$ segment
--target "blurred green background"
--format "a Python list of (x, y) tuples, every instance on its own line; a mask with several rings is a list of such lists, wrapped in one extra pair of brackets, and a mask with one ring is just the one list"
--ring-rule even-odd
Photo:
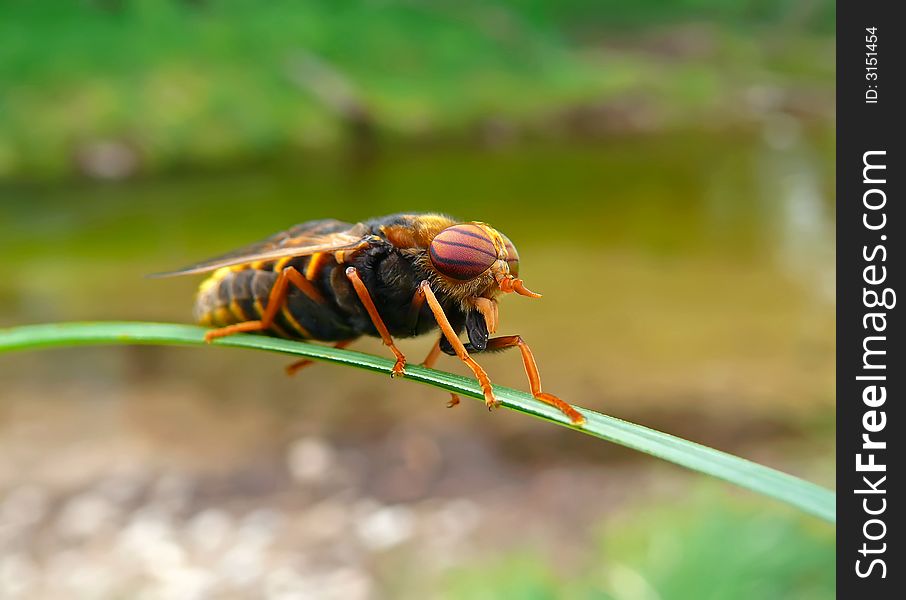
[[(834, 487), (834, 4), (827, 1), (442, 1), (85, 0), (74, 2), (6, 0), (0, 11), (0, 326), (61, 320), (122, 319), (189, 321), (196, 279), (150, 280), (143, 277), (257, 240), (297, 222), (328, 216), (353, 221), (398, 211), (439, 211), (494, 224), (517, 243), (526, 284), (544, 294), (542, 301), (506, 297), (501, 306), (501, 332), (522, 334), (532, 345), (548, 389), (569, 401), (726, 450)], [(831, 598), (834, 593), (833, 528), (772, 502), (588, 437), (468, 401), (450, 411), (437, 391), (323, 364), (288, 379), (282, 358), (243, 350), (148, 348), (52, 350), (0, 359), (0, 598), (590, 598), (613, 599)], [(504, 353), (481, 360), (495, 382), (525, 388), (519, 356)], [(419, 359), (433, 339), (403, 341), (403, 351)], [(354, 348), (382, 354), (380, 343), (365, 339)], [(438, 366), (465, 374), (452, 358)]]

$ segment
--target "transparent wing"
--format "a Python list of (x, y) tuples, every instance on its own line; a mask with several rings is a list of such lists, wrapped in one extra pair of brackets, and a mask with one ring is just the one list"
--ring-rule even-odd
[(288, 257), (304, 256), (324, 252), (347, 251), (364, 247), (369, 239), (365, 226), (361, 224), (354, 225), (331, 219), (302, 223), (259, 242), (246, 246), (236, 250), (174, 271), (153, 274), (149, 277), (166, 277), (197, 274), (211, 271), (224, 267), (263, 261), (270, 261)]

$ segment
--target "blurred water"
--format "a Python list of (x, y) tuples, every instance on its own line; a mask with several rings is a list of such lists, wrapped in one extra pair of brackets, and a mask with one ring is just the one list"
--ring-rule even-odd
[[(683, 134), (616, 137), (611, 142), (494, 149), (436, 147), (391, 151), (363, 163), (341, 157), (289, 156), (279, 164), (244, 166), (211, 173), (189, 173), (119, 184), (79, 183), (0, 187), (0, 208), (4, 230), (0, 243), (4, 323), (18, 322), (31, 312), (28, 290), (44, 286), (34, 274), (45, 268), (56, 278), (52, 286), (69, 296), (82, 294), (73, 281), (108, 277), (111, 270), (126, 278), (122, 293), (136, 286), (144, 269), (159, 270), (251, 241), (300, 221), (327, 216), (353, 221), (398, 211), (443, 211), (460, 217), (489, 221), (509, 234), (530, 257), (525, 266), (537, 274), (533, 261), (539, 253), (560, 259), (580, 248), (653, 257), (728, 256), (732, 260), (761, 262), (769, 269), (795, 263), (801, 271), (832, 263), (832, 142), (825, 131), (803, 132), (794, 118), (768, 118), (761, 133)], [(141, 294), (164, 298), (171, 289), (159, 283), (152, 287), (141, 286)], [(120, 301), (116, 294), (107, 300), (115, 307)]]

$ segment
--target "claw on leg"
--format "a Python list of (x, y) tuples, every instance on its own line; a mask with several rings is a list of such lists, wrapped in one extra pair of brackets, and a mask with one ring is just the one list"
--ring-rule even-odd
[(397, 360), (392, 369), (391, 374), (391, 378), (400, 377), (405, 376), (405, 366), (406, 362), (404, 356), (398, 356)]

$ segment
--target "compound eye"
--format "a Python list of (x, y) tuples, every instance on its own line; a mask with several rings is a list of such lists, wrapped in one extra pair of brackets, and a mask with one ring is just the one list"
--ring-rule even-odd
[(519, 254), (512, 242), (507, 236), (500, 234), (503, 238), (507, 252), (507, 259), (506, 261), (508, 265), (510, 274), (518, 278), (519, 268)]
[(493, 240), (481, 227), (473, 224), (461, 224), (448, 227), (435, 236), (429, 247), (429, 257), (432, 264), (440, 273), (452, 279), (466, 281), (477, 278), (489, 269), (497, 259), (497, 252)]

